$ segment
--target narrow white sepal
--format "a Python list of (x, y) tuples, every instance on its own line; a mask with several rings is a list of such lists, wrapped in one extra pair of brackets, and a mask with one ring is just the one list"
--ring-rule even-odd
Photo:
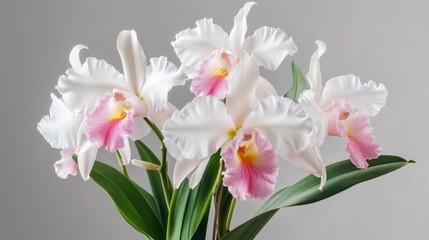
[(139, 96), (145, 82), (147, 62), (144, 52), (138, 40), (136, 32), (133, 30), (124, 30), (119, 33), (117, 40), (117, 46), (120, 57), (122, 62), (125, 79), (128, 84), (136, 95)]
[(239, 56), (242, 49), (242, 47), (247, 31), (247, 16), (252, 6), (256, 4), (255, 2), (247, 2), (239, 11), (235, 17), (234, 18), (234, 25), (230, 33), (231, 46), (233, 54), (237, 57)]
[(320, 104), (320, 100), (322, 91), (322, 80), (320, 68), (320, 58), (326, 50), (326, 45), (323, 41), (317, 40), (316, 43), (318, 45), (318, 49), (313, 54), (310, 61), (310, 66), (308, 74), (306, 76), (310, 86), (310, 90), (314, 93), (314, 96), (316, 103)]

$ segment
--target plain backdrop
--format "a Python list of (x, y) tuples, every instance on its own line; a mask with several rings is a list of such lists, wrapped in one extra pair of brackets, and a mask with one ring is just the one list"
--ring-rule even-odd
[[(0, 239), (8, 240), (141, 239), (145, 238), (125, 223), (106, 193), (91, 181), (85, 182), (78, 176), (63, 180), (56, 177), (52, 164), (59, 158), (59, 151), (50, 148), (36, 129), (36, 124), (48, 111), (50, 103), (49, 93), (53, 92), (58, 78), (69, 67), (68, 53), (75, 44), (86, 44), (90, 50), (84, 54), (107, 60), (122, 72), (120, 59), (116, 49), (116, 35), (123, 29), (136, 29), (147, 57), (166, 56), (176, 64), (180, 64), (170, 44), (179, 31), (195, 26), (195, 21), (204, 17), (211, 17), (228, 32), (232, 29), (233, 17), (245, 2), (228, 0), (206, 1), (161, 1), (131, 0), (123, 1), (89, 0), (67, 1), (27, 0), (0, 0), (0, 7), (0, 196)], [(270, 80), (281, 94), (291, 85), (290, 63), (293, 58), (303, 71), (307, 73), (310, 56), (316, 50), (315, 39), (326, 41), (327, 50), (321, 61), (323, 80), (339, 75), (351, 73), (359, 75), (364, 82), (371, 80), (385, 84), (389, 92), (387, 104), (372, 121), (377, 141), (383, 145), (383, 154), (393, 154), (416, 160), (417, 164), (411, 165), (375, 180), (358, 185), (334, 197), (315, 204), (281, 210), (267, 225), (257, 239), (428, 239), (429, 199), (428, 127), (429, 60), (429, 2), (424, 0), (287, 0), (283, 1), (259, 1), (248, 16), (249, 34), (261, 26), (280, 27), (293, 37), (300, 51), (294, 56), (286, 58), (276, 72), (262, 71), (263, 76)], [(327, 163), (347, 159), (341, 139), (329, 138), (323, 148), (323, 156)], [(281, 170), (277, 185), (278, 189), (288, 186), (306, 175), (281, 160)], [(261, 202), (247, 201), (237, 203), (233, 226), (247, 219)], [(173, 89), (169, 99), (180, 108), (192, 98), (188, 85)], [(130, 167), (131, 175), (142, 185), (147, 186), (147, 180), (142, 170)], [(115, 156), (103, 152), (98, 159), (116, 166)], [(152, 134), (144, 141), (155, 149), (160, 146)]]

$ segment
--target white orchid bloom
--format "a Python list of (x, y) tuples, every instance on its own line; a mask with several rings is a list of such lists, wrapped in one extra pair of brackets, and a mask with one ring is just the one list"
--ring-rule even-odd
[[(183, 30), (176, 35), (176, 40), (171, 43), (182, 64), (182, 68), (189, 78), (193, 79), (191, 89), (197, 96), (214, 96), (220, 99), (224, 98), (228, 92), (228, 79), (230, 79), (235, 66), (240, 59), (240, 55), (241, 51), (245, 51), (254, 56), (259, 66), (262, 66), (269, 70), (275, 70), (287, 55), (292, 55), (298, 50), (291, 36), (289, 38), (284, 31), (278, 28), (268, 27), (262, 27), (255, 31), (253, 35), (246, 38), (247, 26), (246, 18), (254, 2), (247, 2), (234, 18), (234, 25), (229, 35), (218, 25), (214, 24), (212, 19), (202, 19), (196, 22), (197, 28)], [(276, 91), (268, 81), (261, 77), (258, 83), (257, 97), (261, 98), (272, 95), (277, 95)]]
[[(182, 109), (174, 113), (171, 119), (167, 120), (163, 129), (166, 144), (169, 151), (177, 160), (173, 178), (174, 187), (178, 187), (185, 177), (195, 169), (195, 174), (191, 177), (190, 186), (194, 187), (200, 179), (210, 156), (221, 147), (226, 155), (221, 155), (224, 159), (232, 155), (227, 153), (238, 149), (243, 151), (240, 144), (248, 144), (243, 142), (248, 141), (253, 144), (257, 144), (260, 151), (266, 151), (270, 148), (281, 157), (286, 157), (292, 154), (298, 153), (305, 149), (309, 143), (312, 126), (312, 121), (297, 104), (288, 99), (278, 96), (270, 96), (261, 100), (255, 100), (255, 94), (259, 73), (257, 61), (253, 56), (249, 56), (246, 52), (242, 52), (239, 62), (231, 77), (230, 86), (230, 93), (226, 98), (226, 104), (212, 96), (197, 97)], [(234, 186), (230, 186), (239, 198), (243, 198), (246, 193)], [(254, 190), (246, 192), (254, 198), (260, 198), (263, 196), (253, 195)], [(226, 146), (236, 137), (240, 138), (234, 141), (233, 146)], [(266, 187), (271, 186), (272, 181), (264, 183)], [(272, 174), (276, 174), (275, 167), (271, 166)], [(230, 166), (235, 166), (233, 160), (229, 159)], [(273, 159), (267, 159), (268, 163), (273, 163)], [(231, 173), (224, 173), (231, 177)], [(307, 164), (302, 164), (303, 169)]]
[(387, 95), (387, 90), (383, 84), (376, 85), (372, 80), (362, 85), (358, 76), (350, 75), (338, 76), (327, 81), (324, 88), (322, 82), (319, 59), (327, 49), (325, 43), (321, 41), (316, 41), (319, 49), (311, 56), (310, 69), (307, 77), (310, 87), (310, 89), (303, 92), (300, 97), (299, 102), (303, 109), (308, 112), (314, 122), (313, 138), (313, 142), (306, 150), (299, 154), (291, 157), (297, 161), (304, 158), (314, 159), (314, 163), (318, 161), (323, 164), (320, 152), (320, 146), (327, 135), (339, 136), (345, 139), (347, 146), (347, 152), (352, 162), (359, 168), (366, 168), (368, 165), (366, 161), (378, 157), (381, 151), (381, 147), (373, 142), (372, 129), (370, 126), (369, 116), (375, 116), (385, 104)]

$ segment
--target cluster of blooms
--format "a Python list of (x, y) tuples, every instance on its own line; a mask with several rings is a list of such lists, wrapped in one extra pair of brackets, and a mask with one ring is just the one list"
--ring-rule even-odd
[[(77, 167), (83, 179), (87, 180), (99, 148), (103, 147), (112, 152), (117, 150), (122, 157), (123, 165), (131, 162), (130, 140), (137, 140), (147, 136), (150, 130), (149, 123), (161, 128), (168, 151), (176, 160), (173, 176), (173, 183), (176, 188), (190, 175), (190, 186), (195, 187), (200, 180), (211, 155), (221, 149), (221, 156), (224, 163), (223, 183), (235, 198), (244, 200), (247, 195), (254, 199), (263, 199), (273, 192), (278, 172), (277, 156), (288, 161), (298, 168), (321, 178), (321, 189), (326, 179), (326, 171), (319, 149), (327, 135), (342, 137), (346, 143), (346, 150), (352, 162), (359, 168), (367, 168), (367, 160), (380, 156), (381, 147), (374, 143), (369, 117), (376, 115), (385, 103), (387, 92), (383, 84), (377, 85), (373, 81), (363, 84), (356, 75), (340, 76), (330, 79), (323, 88), (319, 64), (319, 59), (327, 48), (323, 42), (317, 40), (318, 48), (311, 58), (309, 72), (307, 78), (310, 88), (301, 93), (298, 103), (279, 95), (270, 83), (260, 75), (259, 67), (274, 71), (285, 58), (297, 52), (297, 48), (292, 38), (287, 36), (283, 30), (271, 27), (262, 27), (246, 38), (247, 27), (246, 18), (254, 3), (246, 3), (234, 18), (234, 25), (229, 35), (209, 18), (196, 21), (196, 27), (179, 32), (172, 45), (181, 63), (180, 69), (163, 57), (149, 59), (149, 66), (135, 31), (123, 31), (118, 35), (117, 46), (123, 67), (123, 75), (106, 61), (88, 57), (82, 65), (79, 54), (86, 46), (76, 45), (71, 52), (69, 59), (71, 66), (59, 79), (57, 89), (61, 97), (51, 94), (52, 104), (48, 115), (39, 122), (38, 129), (51, 147), (61, 149), (61, 159), (55, 163), (55, 171), (60, 178), (77, 175)], [(174, 86), (183, 85), (188, 79), (192, 80), (191, 91), (197, 96), (179, 111), (168, 101), (168, 93)], [(78, 165), (71, 158), (75, 154), (78, 160)]]

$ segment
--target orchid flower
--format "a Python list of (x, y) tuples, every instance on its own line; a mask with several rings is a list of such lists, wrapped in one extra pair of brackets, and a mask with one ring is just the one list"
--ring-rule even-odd
[(307, 78), (309, 82), (310, 88), (302, 93), (299, 100), (300, 105), (306, 110), (313, 119), (315, 123), (314, 138), (314, 144), (303, 152), (303, 154), (294, 156), (300, 158), (316, 158), (321, 160), (319, 147), (323, 142), (324, 138), (328, 135), (341, 137), (345, 140), (347, 153), (354, 165), (360, 168), (368, 168), (367, 160), (377, 158), (381, 152), (381, 146), (375, 143), (369, 119), (370, 116), (375, 116), (385, 104), (387, 95), (387, 90), (383, 84), (377, 85), (372, 81), (362, 84), (358, 76), (350, 75), (339, 76), (328, 80), (323, 88), (320, 67), (319, 59), (326, 50), (325, 42), (317, 41), (318, 49), (311, 57), (310, 69)]
[[(82, 45), (77, 45), (70, 51), (69, 60), (71, 67), (59, 79), (57, 88), (62, 95), (62, 99), (57, 98), (54, 94), (51, 94), (52, 102), (49, 115), (42, 118), (38, 125), (39, 131), (53, 148), (61, 149), (61, 159), (55, 163), (54, 167), (57, 174), (60, 178), (67, 178), (67, 175), (76, 175), (76, 165), (72, 159), (73, 154), (76, 154), (78, 158), (78, 167), (81, 175), (84, 180), (88, 180), (98, 150), (98, 146), (89, 141), (85, 132), (86, 124), (85, 118), (93, 108), (98, 97), (115, 88), (122, 89), (126, 89), (126, 85), (122, 84), (124, 77), (112, 66), (103, 60), (88, 57), (82, 65), (79, 55), (82, 49), (87, 49), (87, 47)], [(130, 161), (131, 155), (128, 144), (124, 148), (119, 149), (125, 164)]]
[[(83, 72), (74, 73), (74, 71), (60, 79), (58, 88), (65, 98), (66, 103), (69, 102), (73, 109), (80, 109), (87, 115), (85, 129), (88, 138), (98, 146), (105, 146), (107, 150), (112, 151), (123, 149), (128, 154), (129, 150), (127, 137), (133, 140), (141, 139), (151, 131), (142, 118), (147, 117), (161, 128), (166, 118), (170, 117), (172, 113), (176, 108), (167, 101), (168, 92), (174, 86), (184, 84), (187, 78), (175, 65), (168, 61), (166, 57), (152, 58), (148, 67), (145, 55), (134, 30), (130, 31), (122, 31), (118, 36), (117, 46), (121, 58), (125, 76), (103, 61), (92, 64), (93, 59), (88, 59)], [(79, 63), (78, 52), (72, 60)]]
[[(197, 28), (183, 30), (176, 35), (176, 40), (171, 43), (182, 64), (182, 68), (189, 78), (193, 79), (191, 86), (191, 91), (197, 96), (212, 96), (222, 99), (228, 94), (228, 82), (236, 65), (239, 61), (241, 51), (245, 51), (254, 56), (259, 66), (262, 66), (269, 70), (275, 70), (287, 55), (292, 55), (298, 50), (292, 38), (287, 36), (284, 31), (278, 28), (268, 27), (262, 27), (255, 31), (253, 35), (245, 38), (247, 30), (247, 23), (246, 18), (254, 2), (247, 2), (234, 18), (234, 25), (229, 35), (218, 25), (214, 24), (212, 19), (202, 19), (196, 22)], [(271, 95), (277, 95), (276, 91), (268, 81), (261, 77), (257, 89), (257, 97), (262, 98)]]
[(236, 198), (243, 199), (246, 194), (255, 199), (266, 197), (272, 190), (277, 177), (277, 162), (275, 154), (283, 157), (293, 153), (298, 153), (307, 147), (312, 127), (312, 121), (297, 104), (288, 99), (278, 96), (270, 96), (261, 100), (255, 100), (255, 93), (259, 75), (259, 70), (257, 60), (245, 52), (243, 52), (229, 83), (230, 92), (226, 97), (226, 104), (212, 96), (204, 96), (196, 97), (182, 109), (174, 113), (171, 119), (165, 122), (163, 130), (166, 145), (170, 152), (177, 160), (173, 175), (174, 186), (178, 187), (185, 177), (196, 169), (190, 181), (191, 188), (197, 185), (200, 179), (210, 156), (222, 147), (221, 154), (228, 168), (224, 175), (225, 183)]
[(124, 147), (127, 141), (127, 137), (136, 140), (146, 136), (149, 132), (149, 128), (142, 118), (147, 117), (161, 127), (166, 118), (170, 117), (172, 112), (177, 109), (167, 101), (168, 93), (173, 86), (183, 85), (187, 79), (184, 73), (173, 64), (168, 61), (166, 57), (154, 58), (150, 60), (151, 65), (147, 66), (146, 58), (142, 48), (138, 41), (136, 33), (133, 31), (123, 31), (119, 34), (117, 44), (119, 53), (122, 61), (127, 89), (114, 90), (114, 93), (109, 93), (100, 98), (92, 112), (88, 115), (87, 122), (88, 122), (86, 131), (90, 140), (95, 142), (100, 146), (105, 146), (107, 150), (113, 151)]

